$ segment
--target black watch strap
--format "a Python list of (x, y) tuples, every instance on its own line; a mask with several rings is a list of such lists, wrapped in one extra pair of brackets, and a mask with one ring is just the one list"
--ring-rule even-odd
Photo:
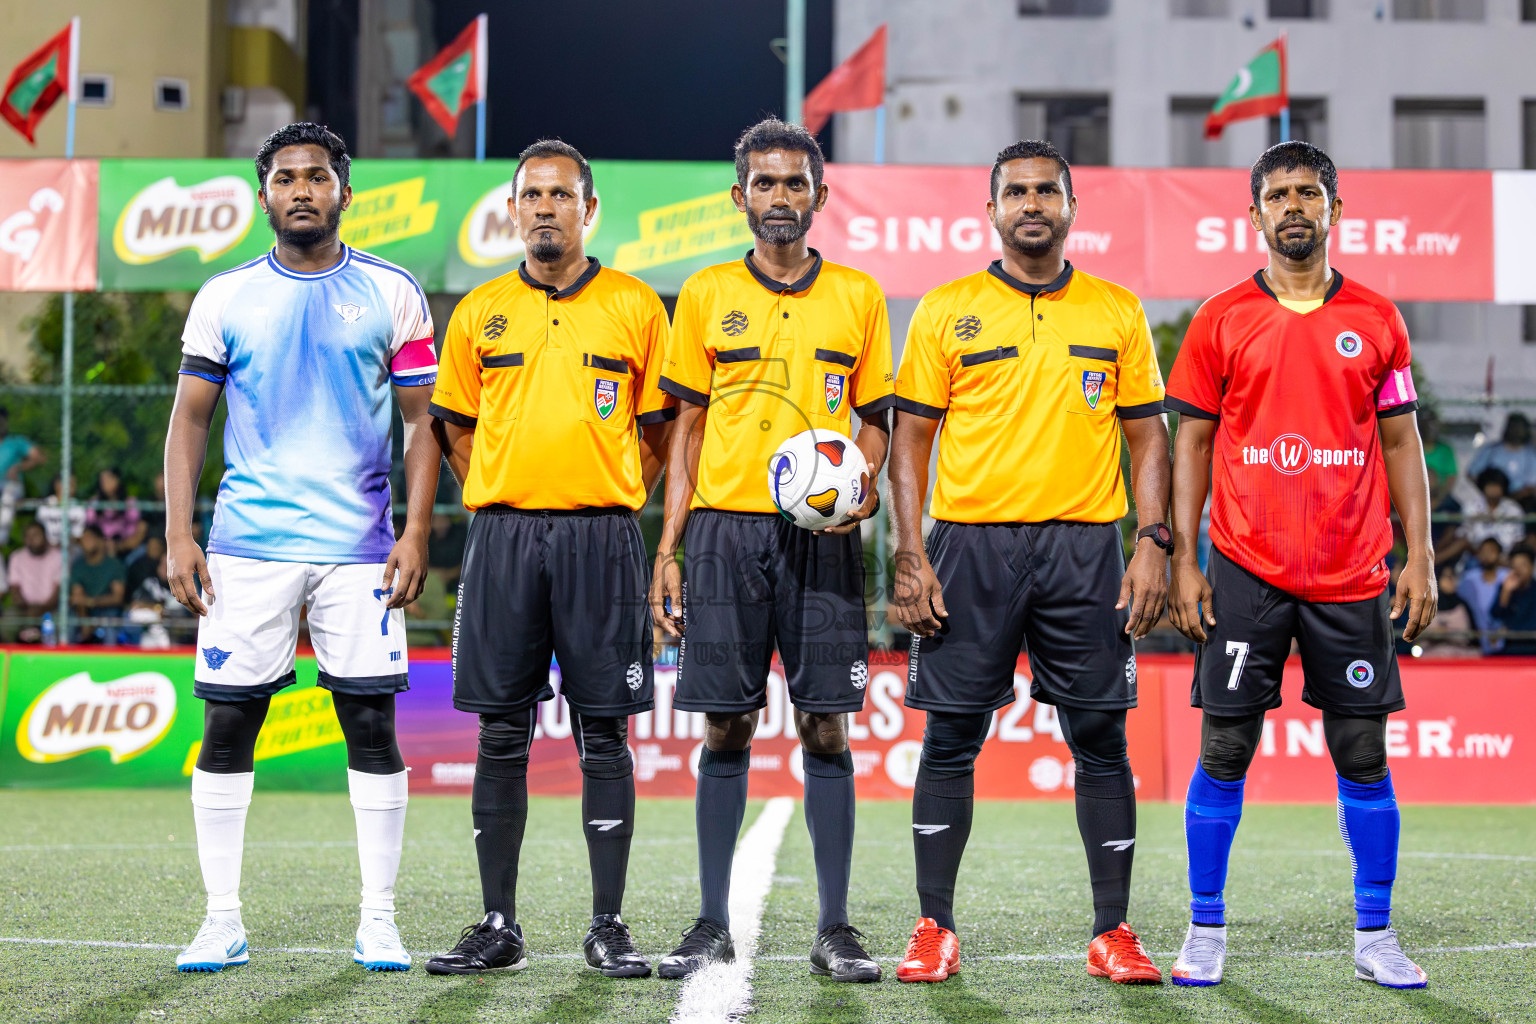
[(1141, 528), (1137, 535), (1138, 540), (1145, 538), (1153, 538), (1154, 544), (1166, 552), (1171, 554), (1173, 550), (1173, 539), (1171, 530), (1165, 523), (1158, 523)]

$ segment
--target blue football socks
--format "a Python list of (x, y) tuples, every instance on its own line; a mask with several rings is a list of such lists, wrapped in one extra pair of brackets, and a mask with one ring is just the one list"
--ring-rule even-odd
[(1376, 784), (1357, 784), (1342, 777), (1338, 777), (1338, 818), (1340, 831), (1350, 855), (1358, 930), (1382, 929), (1389, 925), (1391, 892), (1395, 876), (1400, 827), (1400, 815), (1389, 775)]
[(1226, 782), (1211, 777), (1198, 762), (1186, 794), (1185, 823), (1192, 918), (1194, 924), (1208, 927), (1223, 926), (1225, 922), (1224, 890), (1231, 846), (1241, 817), (1245, 780)]

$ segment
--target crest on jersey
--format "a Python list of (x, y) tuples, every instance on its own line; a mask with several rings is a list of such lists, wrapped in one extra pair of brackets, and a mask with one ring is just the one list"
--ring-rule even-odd
[(594, 403), (595, 409), (602, 420), (607, 420), (615, 409), (617, 401), (618, 382), (608, 379), (598, 379), (595, 384)]
[(1105, 372), (1099, 371), (1084, 371), (1082, 375), (1082, 390), (1088, 406), (1091, 410), (1096, 410), (1102, 393), (1102, 386), (1106, 378)]
[(843, 397), (846, 374), (828, 373), (825, 376), (825, 395), (826, 405), (829, 413), (836, 413), (840, 407)]
[(356, 322), (367, 312), (367, 308), (359, 306), (353, 303), (334, 304), (335, 309), (341, 317), (344, 323), (351, 324)]
[(738, 310), (732, 310), (720, 322), (721, 329), (726, 335), (734, 337), (740, 335), (748, 328), (749, 322), (746, 314)]
[(1357, 357), (1363, 351), (1363, 343), (1359, 335), (1355, 332), (1346, 330), (1338, 335), (1335, 340), (1335, 347), (1339, 354), (1347, 358)]
[(982, 326), (979, 316), (967, 315), (958, 319), (954, 326), (954, 333), (958, 339), (967, 341), (974, 340), (978, 335)]
[(1346, 678), (1350, 685), (1359, 689), (1367, 688), (1374, 682), (1374, 670), (1370, 663), (1364, 660), (1357, 660), (1350, 663), (1346, 671)]
[(489, 318), (483, 326), (483, 336), (492, 341), (499, 339), (505, 331), (507, 324), (507, 320), (505, 316), (498, 314)]
[(230, 657), (233, 652), (222, 650), (216, 647), (203, 648), (204, 659), (211, 671), (221, 669)]

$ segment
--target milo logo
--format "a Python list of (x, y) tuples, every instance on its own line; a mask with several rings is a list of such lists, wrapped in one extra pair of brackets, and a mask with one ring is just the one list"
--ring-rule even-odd
[(95, 683), (86, 670), (54, 683), (35, 699), (21, 717), (16, 736), (17, 747), (22, 756), (35, 763), (50, 763), (65, 760), (92, 750), (108, 750), (113, 764), (141, 755), (161, 740), (171, 728), (176, 714), (176, 688), (165, 675), (155, 672), (140, 672), (107, 682)]
[(204, 264), (232, 250), (243, 240), (253, 224), (256, 207), (255, 191), (244, 178), (229, 174), (186, 186), (179, 185), (174, 177), (165, 177), (147, 186), (130, 199), (119, 216), (113, 232), (113, 250), (124, 263), (139, 265), (155, 262), (187, 248), (196, 251)]

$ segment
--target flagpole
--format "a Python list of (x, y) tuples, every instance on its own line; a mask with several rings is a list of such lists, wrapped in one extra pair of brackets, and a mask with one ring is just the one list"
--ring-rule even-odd
[(794, 124), (803, 123), (802, 111), (805, 91), (804, 68), (806, 0), (786, 0), (786, 45), (785, 64), (786, 68), (785, 121)]
[(1283, 143), (1291, 141), (1291, 119), (1289, 105), (1281, 108), (1279, 115), (1279, 131), (1280, 137), (1279, 141)]
[[(60, 502), (62, 521), (60, 580), (56, 634), (62, 642), (68, 643), (69, 592), (71, 587), (70, 570), (72, 493), (69, 484), (72, 473), (72, 385), (74, 354), (75, 293), (67, 290), (63, 297), (63, 328), (61, 370), (61, 454), (60, 475), (62, 483)], [(68, 161), (74, 159), (78, 82), (80, 19), (74, 16), (70, 23), (70, 35), (65, 156)]]
[(488, 24), (488, 15), (484, 13), (477, 16), (478, 30), (476, 61), (476, 69), (478, 98), (476, 116), (476, 162), (483, 162), (485, 158), (487, 106)]
[(874, 162), (877, 166), (885, 164), (886, 138), (886, 107), (883, 103), (875, 108), (875, 123)]

